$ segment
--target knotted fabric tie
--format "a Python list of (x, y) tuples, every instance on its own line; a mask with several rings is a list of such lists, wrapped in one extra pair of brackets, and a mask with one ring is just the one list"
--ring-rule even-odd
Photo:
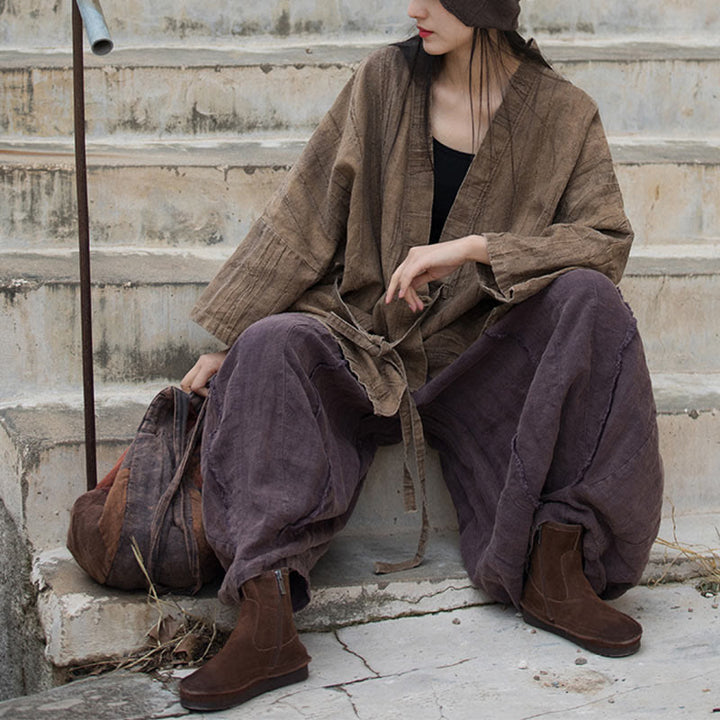
[(429, 534), (429, 520), (428, 516), (425, 459), (425, 444), (421, 418), (409, 388), (405, 367), (397, 348), (418, 326), (434, 302), (437, 296), (433, 298), (424, 311), (399, 339), (389, 342), (383, 337), (369, 332), (358, 323), (347, 305), (341, 300), (339, 290), (337, 294), (344, 311), (345, 319), (333, 311), (325, 319), (326, 324), (344, 338), (373, 357), (381, 358), (396, 370), (403, 382), (404, 388), (398, 411), (401, 425), (404, 460), (403, 495), (405, 508), (408, 512), (417, 510), (417, 496), (420, 495), (422, 516), (420, 536), (415, 556), (411, 559), (395, 563), (375, 562), (374, 569), (375, 574), (385, 574), (405, 570), (416, 567), (422, 563)]

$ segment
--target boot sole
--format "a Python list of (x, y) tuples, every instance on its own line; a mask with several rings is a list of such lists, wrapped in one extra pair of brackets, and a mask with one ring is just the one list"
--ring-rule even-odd
[(184, 697), (180, 690), (180, 701), (182, 706), (188, 710), (213, 712), (228, 709), (244, 703), (253, 698), (270, 691), (292, 684), (306, 680), (309, 675), (308, 667), (306, 666), (287, 674), (262, 680), (238, 692), (224, 694), (220, 697), (203, 699), (202, 697)]
[(596, 654), (608, 657), (625, 657), (634, 654), (639, 650), (641, 642), (641, 638), (639, 637), (631, 642), (623, 645), (608, 646), (608, 645), (596, 643), (591, 640), (579, 637), (563, 629), (545, 622), (537, 618), (523, 610), (522, 613), (523, 618), (528, 624), (560, 636), (587, 650)]

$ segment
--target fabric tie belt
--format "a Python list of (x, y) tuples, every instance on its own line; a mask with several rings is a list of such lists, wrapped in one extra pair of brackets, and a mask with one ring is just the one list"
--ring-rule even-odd
[(401, 426), (404, 457), (403, 497), (406, 511), (412, 512), (417, 510), (417, 496), (420, 495), (422, 518), (420, 535), (415, 556), (411, 559), (395, 563), (375, 562), (373, 571), (377, 574), (385, 574), (414, 568), (422, 563), (429, 535), (425, 459), (425, 442), (421, 418), (409, 387), (406, 371), (397, 347), (417, 328), (439, 296), (439, 290), (427, 303), (425, 309), (399, 339), (390, 342), (381, 336), (369, 332), (358, 323), (352, 312), (340, 295), (339, 289), (336, 285), (336, 292), (344, 317), (333, 311), (324, 319), (327, 326), (372, 357), (379, 358), (391, 366), (401, 379), (404, 387), (398, 410)]

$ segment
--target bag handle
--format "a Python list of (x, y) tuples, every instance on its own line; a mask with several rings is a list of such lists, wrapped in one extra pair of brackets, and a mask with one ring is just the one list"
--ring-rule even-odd
[[(208, 399), (204, 398), (199, 408), (195, 424), (184, 448), (176, 446), (176, 452), (182, 450), (182, 457), (168, 486), (158, 501), (151, 523), (150, 546), (148, 552), (148, 576), (153, 578), (155, 564), (160, 550), (161, 532), (164, 520), (173, 501), (181, 487), (183, 478), (191, 455), (201, 435)], [(177, 388), (173, 388), (174, 404), (175, 436), (181, 444), (184, 439), (191, 396)], [(196, 581), (193, 592), (197, 592), (202, 585), (202, 577), (196, 539), (192, 530), (192, 523), (184, 522), (182, 526), (189, 563)], [(184, 518), (189, 509), (185, 507), (185, 495), (180, 493), (181, 512)]]

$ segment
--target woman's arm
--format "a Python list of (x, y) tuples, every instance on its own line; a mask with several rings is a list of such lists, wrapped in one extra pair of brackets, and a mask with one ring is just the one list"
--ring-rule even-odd
[(626, 215), (610, 152), (599, 114), (595, 112), (589, 126), (580, 152), (554, 211), (551, 224), (526, 233), (512, 232), (486, 232), (490, 268), (478, 268), (485, 291), (501, 302), (517, 303), (532, 295), (568, 269), (579, 267), (594, 269), (604, 274), (617, 284), (622, 277), (633, 238), (633, 232)]
[(343, 89), (315, 131), (291, 170), (247, 235), (201, 296), (192, 312), (192, 319), (229, 346), (252, 323), (269, 315), (287, 310), (310, 288), (323, 278), (345, 242), (349, 211), (355, 182), (367, 152), (361, 132), (364, 120), (355, 117), (361, 112), (374, 117), (377, 113), (379, 75), (384, 64), (381, 54), (377, 51), (363, 63)]
[[(389, 303), (396, 297), (404, 299), (415, 312), (423, 308), (416, 291), (425, 283), (444, 278), (465, 262), (476, 261), (478, 281), (483, 291), (503, 303), (518, 303), (534, 294), (551, 282), (554, 278), (572, 268), (581, 267), (597, 270), (617, 283), (621, 278), (628, 256), (633, 234), (625, 213), (607, 142), (597, 111), (590, 122), (582, 147), (564, 188), (557, 201), (552, 222), (527, 232), (485, 232), (434, 245), (413, 247), (392, 276), (385, 299)], [(532, 195), (536, 189), (539, 198), (545, 199), (543, 186), (528, 186), (524, 191)], [(552, 183), (554, 178), (538, 178), (534, 182)], [(527, 224), (527, 218), (516, 218), (516, 224)]]
[(470, 235), (465, 237), (432, 245), (412, 247), (406, 257), (392, 275), (385, 298), (386, 305), (396, 297), (405, 301), (414, 312), (422, 311), (423, 305), (417, 293), (418, 288), (432, 281), (441, 279), (451, 274), (461, 265), (466, 262), (489, 263), (486, 238), (481, 235)]

